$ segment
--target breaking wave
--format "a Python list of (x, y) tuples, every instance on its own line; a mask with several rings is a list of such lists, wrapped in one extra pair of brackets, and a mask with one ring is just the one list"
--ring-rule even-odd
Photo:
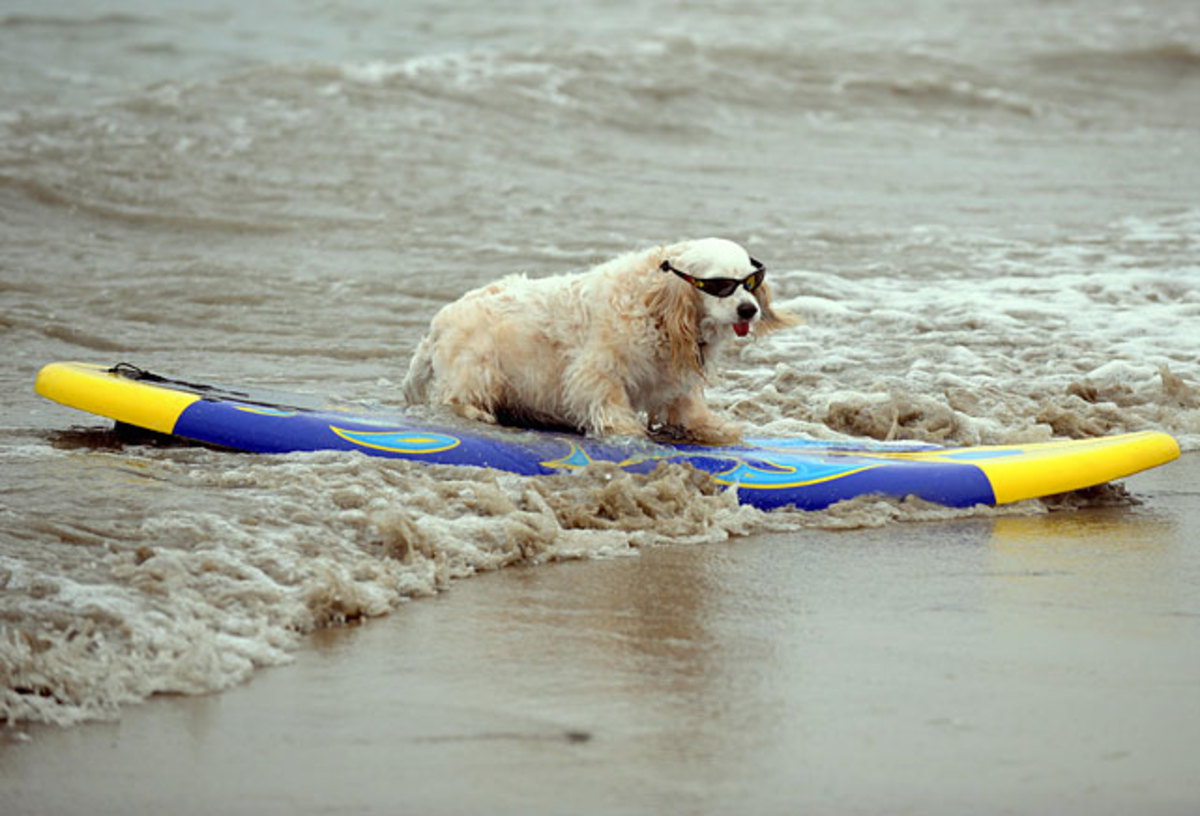
[[(755, 511), (690, 467), (664, 464), (650, 474), (635, 475), (606, 464), (568, 475), (532, 478), (466, 468), (448, 468), (340, 454), (310, 454), (263, 458), (185, 448), (114, 448), (102, 432), (78, 435), (52, 458), (93, 469), (127, 472), (126, 481), (157, 485), (156, 491), (132, 490), (93, 496), (95, 515), (84, 523), (45, 516), (17, 524), (11, 513), (0, 517), (0, 531), (18, 543), (0, 562), (0, 720), (66, 723), (116, 716), (120, 706), (158, 694), (195, 694), (223, 689), (244, 681), (258, 668), (287, 662), (303, 633), (385, 615), (408, 600), (439, 593), (459, 579), (505, 567), (576, 559), (630, 556), (646, 546), (712, 543), (761, 532), (859, 529), (907, 521), (1047, 513), (1045, 503), (1027, 502), (1004, 509), (954, 510), (915, 500), (855, 499), (821, 512)], [(41, 457), (40, 468), (54, 470), (43, 451), (26, 449), (23, 455)]]

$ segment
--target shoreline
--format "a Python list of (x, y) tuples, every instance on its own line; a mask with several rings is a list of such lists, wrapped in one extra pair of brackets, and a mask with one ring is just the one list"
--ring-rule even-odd
[(218, 695), (158, 699), (127, 709), (119, 722), (10, 728), (0, 748), (0, 808), (4, 813), (249, 812), (625, 812), (946, 812), (1011, 809), (1023, 813), (1182, 813), (1200, 801), (1189, 750), (1200, 737), (1200, 656), (1191, 648), (1200, 632), (1200, 550), (1190, 538), (1200, 519), (1200, 454), (1123, 480), (1143, 504), (1018, 517), (895, 524), (868, 530), (762, 535), (718, 544), (650, 547), (638, 557), (508, 569), (456, 583), (452, 592), (401, 607), (386, 618), (315, 634), (288, 665), (260, 672), (251, 682)]

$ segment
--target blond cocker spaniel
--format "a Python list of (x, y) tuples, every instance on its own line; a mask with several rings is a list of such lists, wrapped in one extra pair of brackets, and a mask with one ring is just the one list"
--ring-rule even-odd
[(409, 404), (428, 402), (448, 406), (464, 417), (481, 421), (572, 428), (594, 436), (647, 434), (649, 429), (660, 429), (702, 444), (727, 444), (740, 439), (740, 426), (713, 413), (705, 403), (702, 387), (722, 347), (733, 338), (766, 333), (792, 322), (772, 309), (764, 266), (734, 242), (710, 237), (628, 254), (579, 274), (532, 279), (516, 274), (471, 291), (439, 311), (413, 357), (403, 388)]

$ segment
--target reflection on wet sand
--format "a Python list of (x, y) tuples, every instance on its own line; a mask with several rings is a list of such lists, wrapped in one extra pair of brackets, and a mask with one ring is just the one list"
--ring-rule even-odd
[(1176, 592), (1177, 578), (1190, 559), (1187, 537), (1176, 516), (1127, 508), (1095, 508), (1031, 518), (997, 518), (989, 548), (988, 568), (991, 575), (992, 608), (1000, 615), (1054, 618), (1061, 623), (1075, 615), (1088, 615), (1087, 627), (1111, 627), (1112, 633), (1158, 628), (1168, 624), (1164, 617), (1178, 613), (1182, 599)]

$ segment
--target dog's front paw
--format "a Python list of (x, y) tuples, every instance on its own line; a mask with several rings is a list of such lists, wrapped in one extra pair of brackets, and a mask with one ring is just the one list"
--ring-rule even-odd
[(686, 429), (687, 436), (697, 443), (708, 445), (730, 445), (742, 441), (742, 427), (740, 423), (729, 421), (721, 420), (719, 421), (691, 426)]
[(597, 437), (635, 437), (646, 438), (648, 429), (634, 415), (625, 415), (621, 412), (605, 412), (599, 416), (594, 417), (584, 430), (589, 435)]
[(592, 435), (599, 437), (622, 437), (645, 438), (647, 434), (647, 430), (640, 422), (616, 421), (599, 428), (595, 428), (591, 430)]
[(498, 424), (498, 418), (492, 413), (476, 406), (462, 403), (452, 403), (451, 407), (457, 414), (466, 419), (493, 425)]

